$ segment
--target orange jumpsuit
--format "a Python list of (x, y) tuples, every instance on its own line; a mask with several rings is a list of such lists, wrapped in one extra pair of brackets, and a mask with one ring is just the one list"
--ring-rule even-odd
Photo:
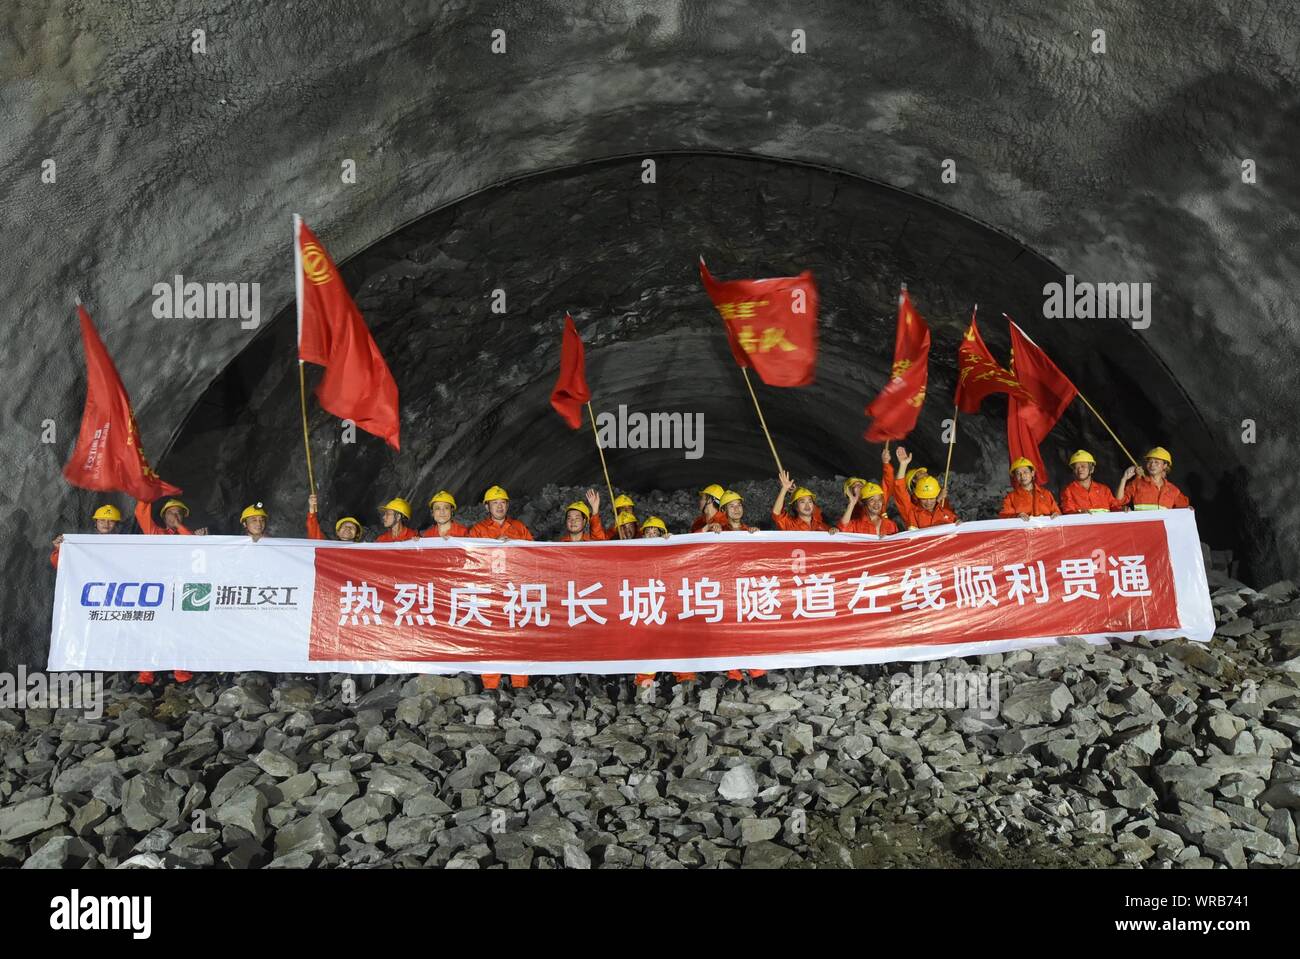
[(927, 510), (908, 493), (903, 477), (895, 481), (894, 489), (896, 497), (895, 505), (908, 528), (924, 529), (934, 526), (955, 523), (957, 518), (955, 512), (943, 502), (937, 502), (933, 510)]
[(720, 510), (715, 512), (713, 518), (709, 518), (702, 511), (692, 523), (690, 533), (697, 533), (701, 531), (703, 527), (714, 522), (721, 522), (718, 518), (722, 513)]
[(870, 518), (853, 519), (846, 525), (839, 528), (844, 532), (872, 535), (890, 535), (899, 532), (897, 525), (888, 517), (882, 516), (880, 528), (877, 528)]
[(476, 523), (468, 531), (469, 537), (480, 538), (499, 539), (504, 535), (507, 539), (528, 540), (533, 540), (532, 534), (522, 522), (512, 517), (507, 517), (502, 523), (498, 524), (489, 517)]
[(1137, 477), (1127, 486), (1124, 497), (1116, 502), (1118, 508), (1129, 507), (1152, 507), (1168, 509), (1175, 508), (1190, 508), (1190, 502), (1177, 486), (1166, 480), (1159, 487), (1146, 476)]
[(1063, 488), (1060, 501), (1061, 511), (1066, 514), (1077, 514), (1099, 512), (1108, 512), (1118, 508), (1118, 503), (1109, 487), (1094, 480), (1086, 490), (1077, 480)]
[[(475, 524), (468, 532), (469, 537), (478, 538), (498, 539), (503, 535), (510, 539), (533, 541), (533, 535), (522, 522), (509, 516), (500, 524), (488, 517)], [(482, 674), (480, 678), (485, 689), (498, 689), (501, 674)], [(523, 688), (529, 686), (529, 677), (525, 674), (511, 674), (511, 685), (515, 688)]]
[(307, 538), (314, 540), (325, 540), (326, 538), (319, 524), (318, 514), (309, 512), (306, 521)]
[(1051, 492), (1035, 485), (1029, 492), (1018, 486), (1006, 494), (998, 518), (1016, 518), (1021, 512), (1031, 516), (1048, 516), (1061, 512)]
[(785, 513), (772, 513), (772, 519), (779, 530), (800, 532), (813, 531), (828, 531), (829, 527), (819, 515), (814, 515), (810, 523), (803, 520), (792, 517)]
[[(449, 535), (455, 537), (466, 537), (470, 535), (470, 530), (462, 524), (453, 521), (450, 528)], [(424, 538), (437, 537), (442, 536), (436, 523), (419, 535)]]
[(415, 530), (408, 526), (403, 526), (401, 533), (395, 536), (391, 529), (387, 530), (382, 534), (376, 538), (374, 542), (379, 543), (402, 542), (420, 538), (420, 534)]

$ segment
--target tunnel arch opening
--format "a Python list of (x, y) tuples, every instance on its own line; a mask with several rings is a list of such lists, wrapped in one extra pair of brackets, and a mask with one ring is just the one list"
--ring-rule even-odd
[[(681, 450), (609, 450), (615, 485), (639, 493), (772, 478), (775, 468), (717, 318), (697, 279), (698, 254), (722, 277), (785, 275), (811, 268), (821, 292), (820, 351), (816, 383), (800, 389), (757, 388), (783, 462), (797, 476), (870, 475), (879, 468), (879, 447), (863, 441), (864, 406), (885, 381), (891, 361), (897, 285), (905, 281), (932, 331), (929, 396), (909, 445), (922, 463), (942, 468), (956, 372), (955, 353), (973, 303), (979, 303), (981, 332), (997, 358), (1007, 357), (1006, 313), (1014, 317), (1096, 404), (1135, 455), (1156, 442), (1175, 450), (1175, 480), (1194, 500), (1203, 540), (1250, 559), (1268, 554), (1268, 529), (1245, 494), (1246, 486), (1175, 376), (1123, 320), (1049, 321), (1042, 316), (1043, 284), (1063, 281), (1065, 271), (1005, 233), (952, 208), (843, 170), (758, 156), (700, 151), (615, 157), (509, 179), (422, 215), (341, 262), (340, 269), (397, 379), (402, 396), (403, 450), (397, 455), (366, 433), (343, 444), (341, 424), (309, 399), (309, 423), (318, 484), (327, 514), (364, 511), (395, 494), (421, 505), (439, 488), (450, 488), (475, 517), (482, 490), (500, 483), (522, 502), (547, 485), (603, 485), (589, 427), (572, 434), (549, 407), (564, 312), (572, 312), (585, 341), (596, 409), (703, 414), (703, 456), (689, 460)], [(216, 529), (235, 529), (239, 508), (258, 498), (296, 530), (305, 506), (307, 485), (298, 399), (294, 309), (291, 302), (217, 376), (182, 422), (159, 463), (160, 472), (185, 488)], [(958, 510), (988, 503), (1005, 485), (1005, 400), (993, 396), (978, 416), (961, 416), (953, 462)], [(1076, 401), (1042, 447), (1054, 488), (1067, 481), (1067, 455), (1081, 445), (1098, 455), (1098, 477), (1114, 487), (1126, 462), (1099, 423)], [(656, 183), (641, 183), (641, 162), (656, 159)], [(490, 312), (492, 290), (505, 290), (506, 313)]]

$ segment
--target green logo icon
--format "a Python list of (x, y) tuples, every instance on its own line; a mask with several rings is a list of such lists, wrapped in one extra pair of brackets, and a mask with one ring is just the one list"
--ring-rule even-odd
[(183, 586), (181, 607), (183, 611), (205, 611), (210, 609), (212, 594), (212, 585), (208, 583), (187, 583)]

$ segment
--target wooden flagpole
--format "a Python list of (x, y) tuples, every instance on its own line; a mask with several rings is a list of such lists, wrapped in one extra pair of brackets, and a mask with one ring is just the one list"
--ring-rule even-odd
[(604, 476), (606, 480), (615, 527), (621, 540), (626, 538), (618, 522), (618, 511), (614, 504), (614, 496), (605, 458), (599, 438), (592, 405), (589, 400), (586, 404), (593, 428), (593, 434), (598, 450)]
[(959, 410), (955, 403), (954, 408), (953, 426), (952, 432), (948, 446), (948, 450), (944, 476), (940, 497), (940, 502), (946, 501), (952, 455), (956, 439)]
[(783, 468), (761, 410), (746, 367), (741, 367), (744, 378), (752, 399), (763, 431), (777, 466), (779, 472), (783, 472)]

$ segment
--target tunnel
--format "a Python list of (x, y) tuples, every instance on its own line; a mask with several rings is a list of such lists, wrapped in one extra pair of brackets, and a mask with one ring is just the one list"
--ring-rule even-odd
[[(1096, 1), (998, 19), (952, 4), (773, 6), (670, 0), (413, 5), (398, 12), (331, 3), (179, 14), (152, 2), (121, 9), (62, 4), (4, 12), (0, 155), (16, 175), (0, 186), (13, 241), (0, 280), (12, 327), (0, 413), (6, 428), (0, 648), (8, 662), (44, 662), (53, 584), (47, 545), (56, 532), (83, 529), (99, 495), (62, 482), (86, 390), (72, 298), (85, 300), (134, 400), (147, 455), (214, 532), (234, 532), (240, 507), (260, 499), (295, 533), (307, 492), (295, 358), (290, 216), (300, 212), (335, 257), (402, 389), (403, 450), (395, 454), (364, 433), (344, 444), (339, 423), (309, 399), (311, 443), (325, 512), (367, 511), (395, 492), (422, 503), (443, 486), (472, 508), (488, 483), (505, 484), (523, 508), (547, 486), (600, 483), (590, 431), (569, 432), (548, 405), (564, 312), (571, 312), (586, 341), (595, 408), (702, 413), (704, 454), (693, 461), (677, 450), (608, 450), (615, 485), (633, 491), (688, 490), (707, 480), (773, 484), (774, 463), (697, 272), (699, 255), (724, 279), (813, 272), (822, 295), (817, 381), (801, 389), (756, 388), (783, 462), (798, 476), (828, 480), (878, 464), (878, 449), (862, 440), (864, 407), (888, 373), (898, 286), (904, 282), (933, 333), (929, 396), (910, 444), (926, 466), (943, 466), (957, 341), (978, 302), (981, 331), (996, 357), (1007, 358), (1006, 312), (1056, 360), (1135, 455), (1157, 443), (1174, 450), (1174, 480), (1193, 498), (1203, 541), (1235, 553), (1237, 575), (1257, 586), (1300, 573), (1300, 510), (1290, 492), (1300, 247), (1300, 187), (1294, 175), (1300, 23), (1292, 10), (1262, 1), (1174, 16), (1161, 5), (1118, 12)], [(979, 415), (958, 418), (954, 502), (980, 514), (1005, 482), (1004, 400), (992, 397)], [(155, 283), (185, 279), (260, 283), (263, 318), (255, 331), (230, 322), (157, 319), (150, 311)], [(1152, 322), (1048, 319), (1042, 287), (1070, 275), (1092, 281), (1152, 283)], [(1056, 486), (1070, 449), (1090, 448), (1113, 484), (1126, 459), (1096, 419), (1076, 401), (1043, 447)], [(492, 53), (493, 30), (507, 33), (507, 53)], [(1097, 28), (1108, 35), (1103, 55), (1089, 45)], [(806, 53), (791, 49), (794, 29), (807, 36)]]
[[(589, 425), (573, 435), (550, 408), (562, 317), (571, 312), (585, 337), (594, 410), (702, 415), (703, 437), (695, 458), (678, 449), (611, 449), (607, 455), (621, 491), (696, 489), (710, 482), (775, 481), (775, 466), (743, 378), (730, 356), (722, 326), (700, 284), (697, 257), (734, 276), (777, 276), (812, 270), (821, 298), (816, 383), (799, 389), (760, 388), (764, 417), (786, 467), (799, 479), (879, 473), (878, 446), (863, 440), (864, 406), (886, 382), (892, 357), (898, 285), (903, 282), (932, 328), (931, 379), (923, 415), (908, 442), (921, 464), (945, 464), (956, 377), (956, 350), (976, 304), (984, 303), (983, 334), (997, 356), (1007, 357), (1007, 315), (1020, 318), (1038, 344), (1061, 361), (1083, 393), (1095, 392), (1107, 423), (1139, 454), (1154, 444), (1178, 447), (1178, 478), (1203, 509), (1202, 535), (1224, 549), (1240, 546), (1233, 518), (1251, 507), (1218, 464), (1215, 440), (1177, 382), (1125, 321), (1053, 321), (1042, 318), (1043, 286), (1065, 278), (1048, 260), (992, 229), (937, 204), (841, 171), (743, 156), (678, 154), (653, 157), (655, 183), (642, 183), (646, 157), (614, 159), (521, 178), (432, 212), (357, 254), (342, 270), (400, 384), (404, 444), (399, 455), (366, 436), (309, 403), (315, 475), (332, 514), (373, 518), (380, 503), (397, 494), (419, 505), (440, 488), (451, 489), (471, 523), (483, 515), (478, 499), (489, 485), (504, 485), (540, 534), (558, 536), (561, 514), (529, 512), (526, 504), (547, 484), (605, 487)], [(228, 533), (244, 503), (262, 499), (285, 535), (298, 535), (308, 476), (302, 438), (293, 309), (284, 309), (219, 376), (190, 413), (160, 469), (190, 490), (194, 507)], [(959, 417), (952, 467), (974, 487), (952, 493), (957, 508), (987, 517), (1005, 488), (1005, 399), (996, 398), (978, 415)], [(1046, 463), (1061, 484), (1072, 449), (1093, 449), (1112, 485), (1129, 461), (1101, 423), (1078, 400), (1047, 445)]]

